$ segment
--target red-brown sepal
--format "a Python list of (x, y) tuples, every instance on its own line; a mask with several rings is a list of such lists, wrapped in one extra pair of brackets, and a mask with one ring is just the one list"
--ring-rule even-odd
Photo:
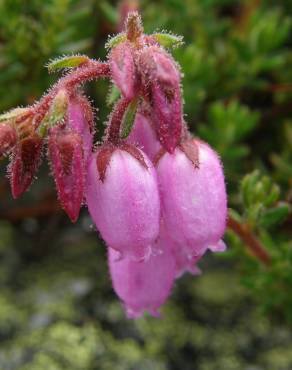
[(11, 162), (9, 168), (10, 178), (10, 182), (12, 194), (15, 199), (22, 195), (30, 186), (34, 178), (38, 168), (40, 164), (41, 153), (43, 144), (43, 140), (37, 134), (33, 134), (33, 135), (22, 140), (18, 142), (14, 149)]
[(14, 126), (9, 124), (1, 124), (0, 127), (0, 157), (4, 156), (10, 153), (10, 152), (14, 147), (16, 144), (18, 139), (18, 135), (16, 130)]
[(119, 144), (119, 147), (120, 149), (125, 151), (137, 160), (138, 160), (141, 165), (145, 168), (148, 169), (148, 167), (145, 160), (141, 150), (136, 147), (136, 146), (126, 143), (122, 142), (124, 143)]
[(116, 150), (121, 150), (125, 151), (137, 160), (138, 160), (141, 165), (147, 169), (148, 167), (141, 151), (136, 146), (123, 142), (121, 142), (116, 145), (110, 144), (112, 143), (105, 144), (102, 148), (98, 150), (96, 158), (96, 164), (99, 175), (99, 179), (103, 182), (105, 180), (107, 168), (110, 162), (111, 158), (113, 154)]
[(114, 145), (109, 144), (104, 146), (98, 151), (96, 159), (97, 170), (98, 170), (100, 180), (103, 182), (105, 179), (105, 178), (107, 167), (108, 166), (112, 155), (116, 148)]
[(187, 158), (191, 161), (195, 168), (199, 168), (199, 150), (198, 145), (197, 145), (195, 140), (194, 139), (190, 139), (182, 142), (179, 144), (179, 148), (184, 152)]

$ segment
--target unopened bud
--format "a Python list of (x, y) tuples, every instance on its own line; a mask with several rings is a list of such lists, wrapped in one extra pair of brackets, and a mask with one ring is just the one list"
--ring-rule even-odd
[(181, 136), (183, 123), (182, 114), (182, 103), (181, 99), (180, 86), (177, 85), (170, 89), (166, 89), (161, 86), (161, 84), (156, 83), (152, 85), (152, 119), (154, 123), (156, 132), (159, 140), (162, 145), (168, 152), (173, 153), (180, 140)]
[(8, 124), (2, 123), (4, 124), (0, 124), (0, 157), (4, 156), (10, 153), (10, 152), (16, 144), (17, 142), (18, 137), (17, 132), (14, 126)]
[(112, 49), (109, 60), (112, 76), (114, 82), (121, 91), (125, 98), (132, 100), (136, 93), (137, 89), (137, 74), (135, 66), (132, 47), (129, 42), (123, 42)]
[(34, 178), (38, 168), (40, 164), (40, 160), (43, 141), (38, 135), (35, 134), (32, 136), (24, 139), (18, 142), (19, 143), (15, 146), (11, 162), (9, 166), (10, 180), (11, 189), (13, 197), (17, 198), (21, 195), (28, 189), (32, 182)]
[(83, 199), (84, 189), (85, 165), (83, 156), (82, 141), (79, 134), (70, 132), (64, 132), (62, 128), (56, 127), (50, 131), (48, 145), (51, 164), (58, 194), (62, 206), (72, 221), (75, 223), (78, 217)]
[(126, 20), (125, 27), (128, 41), (134, 42), (143, 34), (143, 30), (142, 21), (140, 16), (139, 13), (134, 11), (129, 13), (128, 12), (128, 16)]

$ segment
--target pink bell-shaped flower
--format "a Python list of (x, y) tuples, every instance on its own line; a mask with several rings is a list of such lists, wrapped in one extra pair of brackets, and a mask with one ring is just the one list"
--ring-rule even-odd
[(162, 220), (160, 228), (159, 240), (161, 245), (166, 249), (170, 250), (174, 258), (175, 262), (176, 278), (180, 278), (183, 274), (188, 272), (193, 275), (200, 275), (201, 271), (197, 265), (197, 263), (203, 256), (190, 256), (186, 251), (180, 244), (173, 241), (169, 236), (165, 228), (163, 220)]
[(151, 253), (151, 247), (158, 235), (159, 231), (160, 203), (156, 174), (153, 165), (147, 157), (140, 149), (126, 143), (122, 147), (104, 146), (97, 153), (93, 154), (88, 169), (86, 197), (89, 211), (91, 216), (107, 245), (120, 252), (121, 258), (128, 256), (136, 260), (141, 260), (148, 257)]
[(119, 259), (119, 253), (109, 247), (108, 254), (109, 266), (114, 290), (123, 302), (128, 318), (138, 318), (143, 315), (144, 311), (148, 311), (153, 316), (159, 316), (159, 308), (166, 300), (170, 294), (175, 276), (175, 261), (173, 255), (170, 250), (164, 243), (158, 240), (158, 245), (155, 247), (160, 250), (160, 253), (153, 255), (146, 261), (140, 262), (134, 261), (128, 258)]
[(157, 138), (150, 118), (148, 115), (141, 113), (137, 113), (132, 131), (131, 132), (127, 139), (127, 142), (138, 146), (142, 149), (151, 160), (153, 160), (158, 152), (160, 150), (161, 146)]
[(188, 255), (180, 245), (174, 243), (172, 246), (172, 252), (174, 256), (176, 264), (176, 278), (180, 278), (183, 274), (188, 272), (189, 273), (193, 275), (200, 275), (201, 273), (201, 269), (197, 266), (197, 262), (203, 257), (201, 255), (197, 256), (192, 256)]
[(223, 172), (220, 160), (217, 154), (206, 144), (198, 140), (193, 139), (182, 144), (177, 148), (173, 154), (165, 153), (159, 160), (157, 164), (157, 171), (161, 197), (162, 207), (162, 215), (167, 233), (172, 240), (183, 248), (189, 257), (202, 255), (208, 248), (214, 251), (220, 251), (224, 249), (224, 243), (220, 240), (224, 233), (226, 225), (227, 209), (226, 191)]

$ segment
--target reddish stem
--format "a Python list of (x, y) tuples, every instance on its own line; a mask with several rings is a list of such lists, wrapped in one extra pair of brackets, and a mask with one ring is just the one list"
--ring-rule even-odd
[(259, 240), (252, 233), (247, 225), (243, 224), (242, 224), (229, 215), (228, 222), (228, 226), (234, 233), (238, 235), (240, 239), (244, 242), (247, 247), (252, 254), (265, 265), (268, 266), (271, 264), (271, 257)]
[(110, 116), (108, 126), (106, 141), (113, 142), (111, 143), (116, 143), (119, 141), (120, 137), (120, 129), (123, 117), (126, 110), (130, 103), (130, 100), (125, 98), (121, 98), (116, 104), (112, 113)]
[(40, 101), (36, 103), (34, 109), (36, 116), (35, 122), (36, 128), (44, 117), (49, 108), (52, 101), (60, 89), (65, 89), (71, 91), (78, 85), (90, 80), (103, 77), (109, 77), (110, 73), (109, 63), (103, 63), (96, 61), (90, 60), (89, 62), (82, 66), (69, 73), (59, 80), (53, 87)]

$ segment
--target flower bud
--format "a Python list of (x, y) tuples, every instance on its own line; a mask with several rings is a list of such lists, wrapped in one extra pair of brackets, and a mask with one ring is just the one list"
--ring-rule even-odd
[(15, 127), (9, 124), (3, 123), (1, 124), (0, 125), (0, 157), (9, 154), (9, 153), (13, 148), (16, 145), (18, 136)]
[(167, 87), (172, 87), (178, 85), (180, 82), (180, 74), (179, 67), (170, 54), (169, 54), (164, 50), (160, 47), (156, 46), (151, 46), (143, 49), (138, 55), (138, 59), (137, 63), (138, 69), (142, 77), (143, 83), (145, 85), (152, 83), (159, 83), (166, 88)]
[(169, 153), (173, 153), (180, 140), (181, 136), (183, 122), (182, 119), (182, 105), (179, 84), (172, 89), (166, 90), (159, 84), (152, 84), (152, 105), (153, 103), (152, 117), (158, 138), (162, 145)]
[(59, 198), (62, 206), (70, 218), (72, 222), (76, 222), (78, 218), (83, 199), (84, 192), (85, 166), (83, 155), (82, 141), (80, 135), (76, 133), (64, 130), (62, 127), (57, 126), (50, 131), (48, 144), (49, 154), (52, 170), (54, 177)]
[(142, 149), (151, 160), (153, 160), (155, 156), (158, 152), (160, 150), (161, 146), (157, 138), (150, 118), (148, 115), (141, 113), (137, 113), (136, 116), (133, 128), (130, 134), (127, 139), (127, 142), (138, 146)]
[[(222, 250), (223, 245), (220, 240), (224, 233), (226, 225), (227, 209), (226, 193), (223, 173), (220, 161), (216, 153), (206, 144), (200, 141), (193, 139), (185, 144), (184, 146), (176, 149), (173, 154), (165, 153), (160, 159), (157, 165), (157, 171), (159, 184), (161, 193), (162, 209), (162, 215), (166, 229), (170, 238), (181, 246), (189, 257), (202, 255), (208, 248), (212, 250)], [(197, 166), (195, 163), (195, 156), (197, 152)], [(194, 155), (191, 154), (191, 148), (194, 148)]]
[(14, 149), (10, 165), (8, 170), (10, 177), (10, 183), (12, 194), (15, 199), (22, 195), (30, 186), (35, 176), (37, 170), (40, 164), (40, 160), (43, 142), (43, 141), (37, 134), (33, 134), (33, 135), (22, 140), (18, 142)]
[(155, 169), (150, 161), (142, 151), (130, 145), (126, 148), (103, 148), (93, 155), (89, 164), (86, 197), (90, 214), (98, 229), (108, 246), (120, 252), (122, 257), (128, 256), (136, 260), (141, 260), (148, 257), (151, 252), (151, 245), (158, 236), (159, 226), (160, 203)]
[(83, 156), (86, 164), (92, 152), (93, 136), (92, 130), (93, 120), (93, 113), (90, 104), (86, 98), (82, 96), (78, 96), (69, 99), (68, 110), (67, 114), (68, 116), (68, 121), (66, 127), (70, 130), (79, 135), (82, 140)]
[(134, 99), (137, 89), (137, 75), (133, 55), (133, 51), (131, 46), (129, 42), (124, 42), (119, 44), (112, 49), (109, 59), (112, 77), (114, 82), (121, 91), (124, 97), (130, 100)]
[(170, 250), (164, 247), (163, 243), (158, 240), (159, 248), (162, 253), (156, 255), (152, 255), (147, 261), (140, 262), (134, 261), (128, 258), (119, 259), (119, 253), (109, 247), (108, 254), (109, 266), (114, 290), (119, 297), (123, 301), (128, 318), (137, 318), (143, 315), (143, 311), (147, 311), (154, 316), (159, 316), (159, 308), (165, 301), (170, 294), (175, 275), (175, 263), (174, 258)]

